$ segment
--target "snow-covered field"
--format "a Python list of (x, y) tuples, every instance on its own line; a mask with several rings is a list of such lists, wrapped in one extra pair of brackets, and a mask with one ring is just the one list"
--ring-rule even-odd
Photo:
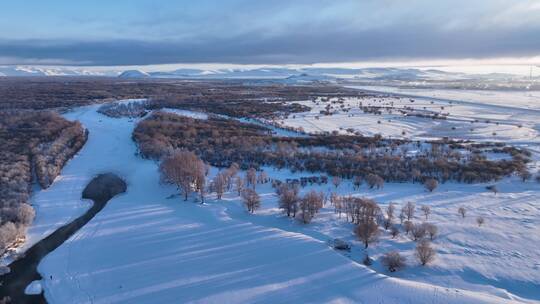
[(514, 107), (518, 108), (540, 110), (540, 91), (524, 91), (518, 90), (514, 91), (506, 90), (471, 90), (449, 89), (425, 89), (403, 88), (387, 86), (360, 86), (351, 88), (356, 88), (384, 92), (394, 93), (406, 95), (430, 97), (440, 99), (457, 100), (474, 103), (483, 103), (489, 105), (495, 105), (507, 107)]
[[(408, 201), (431, 206), (432, 214), (428, 220), (438, 225), (440, 235), (434, 242), (438, 255), (432, 266), (420, 267), (413, 257), (414, 242), (404, 235), (392, 240), (386, 232), (367, 251), (375, 261), (370, 268), (360, 264), (366, 253), (352, 233), (352, 225), (337, 217), (330, 206), (326, 206), (310, 225), (305, 225), (283, 216), (277, 208), (277, 198), (268, 184), (258, 186), (257, 190), (263, 199), (263, 207), (254, 215), (246, 214), (236, 193), (227, 193), (220, 202), (211, 196), (205, 205), (181, 201), (175, 188), (160, 184), (156, 162), (139, 158), (130, 135), (137, 120), (108, 118), (96, 112), (97, 105), (77, 109), (65, 115), (68, 119), (78, 119), (90, 132), (88, 143), (64, 169), (61, 175), (49, 189), (38, 191), (32, 201), (37, 211), (36, 221), (30, 232), (30, 243), (42, 238), (60, 225), (81, 214), (88, 208), (89, 202), (80, 200), (82, 188), (97, 173), (111, 171), (125, 178), (128, 184), (128, 192), (111, 200), (102, 211), (63, 245), (43, 259), (39, 267), (44, 279), (41, 284), (49, 303), (174, 303), (197, 302), (249, 303), (320, 302), (347, 303), (467, 303), (540, 302), (540, 186), (532, 182), (523, 183), (512, 177), (496, 184), (501, 193), (495, 195), (485, 189), (486, 184), (469, 185), (450, 183), (442, 185), (433, 193), (428, 193), (418, 184), (387, 184), (382, 190), (368, 190), (365, 185), (355, 192), (349, 181), (344, 181), (336, 191), (328, 184), (314, 189), (374, 198), (384, 208), (390, 201), (401, 205)], [(310, 119), (310, 113), (286, 120), (287, 125), (300, 126), (309, 131), (344, 129), (356, 126), (363, 133), (389, 132), (393, 136), (400, 136), (406, 122), (378, 124), (379, 117), (352, 112)], [(515, 115), (512, 119), (523, 121), (524, 127), (509, 130), (506, 136), (515, 142), (527, 143), (535, 153), (535, 167), (538, 159), (536, 139), (535, 112), (526, 117)], [(380, 265), (379, 258), (384, 252), (396, 249), (406, 255), (408, 267), (391, 275)], [(501, 116), (488, 118), (505, 120), (510, 113), (488, 105), (484, 107), (460, 104), (457, 113), (464, 119), (478, 116), (481, 109)], [(408, 118), (417, 120), (407, 132), (408, 136), (430, 137), (441, 126), (432, 119)], [(343, 254), (330, 248), (326, 242), (337, 236), (354, 244), (351, 253)], [(283, 179), (302, 175), (266, 168), (271, 177)], [(468, 209), (467, 218), (461, 219), (456, 211), (460, 205)], [(483, 216), (487, 222), (480, 228), (475, 221), (476, 216)], [(180, 114), (205, 119), (200, 113), (176, 112)], [(481, 139), (489, 140), (488, 131), (483, 131)], [(423, 217), (418, 210), (415, 222), (421, 222)], [(519, 129), (529, 130), (523, 134), (515, 134)], [(425, 106), (439, 106), (426, 101)]]
[[(445, 137), (457, 139), (468, 139), (478, 141), (498, 141), (515, 143), (534, 142), (539, 142), (538, 135), (540, 124), (537, 119), (540, 115), (540, 100), (525, 100), (517, 98), (520, 102), (514, 103), (502, 98), (491, 104), (484, 100), (479, 102), (465, 101), (458, 99), (443, 99), (427, 97), (400, 97), (390, 96), (386, 93), (380, 93), (379, 96), (364, 98), (347, 98), (344, 102), (345, 109), (351, 109), (347, 111), (339, 111), (339, 104), (333, 104), (335, 111), (334, 115), (326, 116), (319, 113), (329, 102), (321, 102), (317, 104), (311, 101), (298, 101), (312, 108), (309, 112), (292, 115), (280, 122), (282, 125), (296, 128), (301, 127), (308, 132), (338, 131), (343, 134), (350, 128), (365, 135), (381, 134), (385, 136), (419, 139), (429, 139)], [(447, 119), (434, 119), (401, 114), (398, 110), (411, 109), (416, 113), (446, 115)], [(392, 114), (384, 110), (381, 115), (365, 113), (359, 108), (360, 104), (364, 106), (392, 108)], [(428, 92), (417, 96), (429, 96)], [(373, 90), (381, 87), (369, 88)]]
[[(52, 303), (169, 302), (278, 302), (292, 301), (315, 302), (392, 302), (399, 303), (442, 302), (495, 302), (504, 300), (492, 295), (411, 282), (379, 274), (332, 250), (319, 238), (285, 229), (291, 224), (284, 218), (273, 216), (272, 225), (257, 222), (257, 215), (248, 217), (240, 211), (237, 199), (227, 203), (219, 202), (202, 205), (180, 202), (178, 198), (167, 199), (175, 190), (170, 187), (160, 185), (156, 163), (135, 156), (135, 145), (129, 138), (134, 124), (127, 119), (111, 119), (96, 113), (96, 107), (86, 107), (65, 115), (72, 119), (79, 119), (90, 131), (89, 141), (77, 157), (71, 161), (53, 187), (45, 191), (49, 193), (49, 201), (69, 201), (72, 208), (67, 209), (60, 205), (54, 208), (62, 219), (48, 221), (39, 207), (37, 226), (59, 224), (83, 212), (88, 204), (79, 200), (82, 187), (94, 174), (104, 171), (112, 171), (124, 177), (130, 186), (128, 192), (112, 200), (106, 208), (62, 246), (45, 258), (38, 268), (45, 278), (42, 284), (48, 301)], [(47, 200), (34, 200), (35, 205), (47, 205)], [(95, 159), (85, 159), (86, 155), (94, 155)]]

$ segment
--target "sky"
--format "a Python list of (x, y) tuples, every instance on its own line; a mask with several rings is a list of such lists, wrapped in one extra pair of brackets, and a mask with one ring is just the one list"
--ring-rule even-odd
[(330, 64), (337, 65), (399, 62), (404, 63), (422, 62), (428, 65), (447, 62), (495, 62), (511, 64), (540, 65), (540, 0), (281, 0), (265, 1), (243, 0), (106, 0), (81, 1), (65, 0), (25, 0), (21, 1), (1, 1), (0, 17), (0, 64), (30, 64), (84, 66), (158, 65), (169, 64), (230, 64), (253, 65)]

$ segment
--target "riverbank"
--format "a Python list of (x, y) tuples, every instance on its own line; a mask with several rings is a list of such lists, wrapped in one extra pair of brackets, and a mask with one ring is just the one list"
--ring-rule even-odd
[[(35, 295), (25, 295), (25, 289), (31, 282), (43, 279), (37, 269), (41, 259), (61, 245), (102, 210), (110, 199), (118, 194), (126, 191), (126, 185), (124, 181), (118, 177), (112, 174), (101, 174), (94, 178), (88, 185), (83, 192), (83, 198), (92, 199), (94, 203), (84, 214), (68, 224), (60, 228), (28, 249), (23, 257), (11, 263), (9, 267), (11, 271), (7, 274), (0, 276), (0, 298), (9, 297), (12, 303), (46, 303), (43, 294)], [(52, 276), (44, 280), (53, 280)]]

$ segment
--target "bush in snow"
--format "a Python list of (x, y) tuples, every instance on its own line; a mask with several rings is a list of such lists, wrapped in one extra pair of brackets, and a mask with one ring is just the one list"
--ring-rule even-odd
[(401, 256), (398, 251), (391, 251), (384, 254), (385, 255), (381, 258), (381, 262), (390, 272), (394, 272), (402, 268), (407, 264), (405, 264), (406, 260), (405, 257)]

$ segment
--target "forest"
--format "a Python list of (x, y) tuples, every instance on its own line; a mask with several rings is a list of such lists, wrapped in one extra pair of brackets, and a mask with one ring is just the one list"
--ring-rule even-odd
[[(243, 169), (254, 168), (258, 169), (263, 166), (274, 166), (278, 168), (288, 168), (295, 171), (322, 172), (332, 176), (351, 179), (358, 178), (370, 183), (370, 187), (381, 187), (381, 180), (388, 182), (417, 182), (422, 183), (431, 178), (443, 183), (450, 180), (468, 183), (485, 182), (497, 180), (515, 173), (526, 174), (527, 151), (509, 147), (502, 147), (498, 144), (488, 144), (476, 145), (472, 143), (443, 141), (421, 142), (393, 139), (386, 139), (380, 136), (368, 137), (357, 135), (315, 135), (304, 137), (283, 137), (273, 136), (270, 130), (262, 126), (240, 122), (236, 120), (210, 116), (207, 120), (195, 119), (162, 112), (156, 112), (138, 124), (132, 136), (138, 145), (141, 154), (145, 157), (159, 159), (170, 154), (174, 150), (182, 149), (192, 151), (209, 164), (219, 167), (228, 167), (235, 162)], [(501, 153), (508, 153), (509, 159), (489, 160), (486, 156), (486, 152)], [(409, 153), (414, 149), (417, 153)]]
[(80, 123), (67, 121), (55, 112), (43, 111), (3, 111), (0, 116), (0, 178), (0, 255), (6, 250), (24, 237), (25, 229), (32, 221), (34, 217), (34, 210), (29, 204), (29, 199), (32, 183), (38, 183), (43, 189), (50, 186), (68, 160), (79, 151), (86, 141), (88, 134)]

